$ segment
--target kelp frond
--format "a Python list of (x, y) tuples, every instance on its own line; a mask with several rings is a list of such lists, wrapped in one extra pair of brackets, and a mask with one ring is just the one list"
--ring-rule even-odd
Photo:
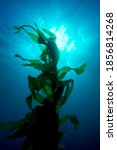
[[(21, 55), (17, 54), (14, 56), (27, 63), (22, 66), (29, 66), (40, 71), (40, 74), (36, 77), (28, 76), (28, 84), (30, 92), (29, 96), (26, 97), (26, 102), (31, 112), (27, 113), (25, 117), (22, 120), (13, 122), (4, 123), (0, 123), (0, 129), (9, 131), (9, 134), (5, 137), (10, 138), (17, 138), (25, 136), (27, 137), (22, 146), (22, 150), (31, 150), (40, 143), (44, 146), (44, 141), (47, 145), (48, 141), (53, 140), (57, 143), (59, 148), (64, 148), (64, 146), (58, 142), (63, 139), (64, 135), (61, 131), (58, 131), (58, 127), (64, 124), (68, 119), (72, 123), (75, 129), (77, 129), (79, 125), (79, 121), (75, 115), (71, 115), (67, 114), (64, 117), (60, 118), (59, 117), (60, 108), (65, 104), (71, 94), (73, 90), (74, 84), (74, 80), (72, 79), (64, 80), (64, 78), (70, 71), (74, 71), (78, 75), (82, 74), (85, 70), (87, 66), (87, 63), (82, 64), (80, 67), (72, 68), (74, 67), (65, 66), (59, 69), (57, 66), (59, 59), (59, 50), (56, 44), (56, 38), (55, 34), (45, 28), (39, 29), (36, 23), (34, 26), (28, 25), (18, 26), (14, 26), (16, 32), (14, 33), (19, 33), (23, 31), (35, 42), (39, 45), (39, 47), (41, 54), (37, 60), (23, 58)], [(36, 107), (31, 106), (34, 100), (38, 103)], [(54, 143), (49, 144), (52, 146)], [(48, 137), (50, 139), (47, 141)], [(48, 146), (46, 148), (50, 149)], [(58, 148), (54, 148), (55, 150)], [(29, 31), (32, 30), (32, 32)]]

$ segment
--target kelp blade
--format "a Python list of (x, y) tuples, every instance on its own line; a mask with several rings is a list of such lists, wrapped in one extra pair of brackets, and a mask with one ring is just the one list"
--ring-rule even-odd
[(64, 105), (71, 93), (73, 89), (74, 82), (71, 78), (70, 80), (63, 81), (66, 87), (63, 97), (62, 95), (61, 97), (58, 101), (57, 105), (57, 109), (58, 109), (63, 105)]
[(78, 68), (74, 68), (74, 70), (77, 74), (77, 75), (81, 74), (86, 70), (87, 64), (88, 63), (85, 63)]
[(24, 118), (18, 121), (8, 122), (4, 123), (0, 123), (0, 129), (8, 131), (12, 131), (17, 129), (21, 127), (23, 123), (31, 117), (31, 113), (30, 112), (26, 114)]
[(23, 66), (30, 66), (34, 68), (43, 72), (48, 71), (48, 72), (52, 72), (56, 71), (56, 63), (51, 62), (53, 63), (44, 63), (46, 64), (42, 63), (40, 62), (42, 61), (38, 60), (26, 59), (21, 56), (22, 55), (16, 54), (15, 53), (15, 57), (17, 57), (24, 61), (27, 61), (31, 64), (23, 64)]
[(68, 66), (62, 67), (62, 68), (58, 70), (58, 76), (59, 80), (62, 80), (68, 72), (72, 70), (75, 71), (76, 74), (78, 75), (84, 72), (87, 66), (87, 63), (85, 63), (79, 67), (75, 68), (72, 68)]
[(59, 120), (59, 125), (62, 125), (69, 119), (72, 124), (73, 124), (75, 129), (77, 129), (79, 125), (79, 121), (75, 115), (67, 115), (69, 114), (66, 115), (62, 118)]

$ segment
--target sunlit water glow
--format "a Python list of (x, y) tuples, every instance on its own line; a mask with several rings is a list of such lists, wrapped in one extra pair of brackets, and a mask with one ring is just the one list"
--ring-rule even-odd
[(52, 32), (56, 35), (56, 43), (58, 47), (61, 51), (65, 51), (69, 52), (73, 49), (75, 48), (74, 45), (74, 41), (70, 41), (69, 38), (68, 33), (67, 35), (67, 30), (64, 25), (61, 25), (58, 29), (55, 27), (54, 27), (51, 29), (49, 30)]

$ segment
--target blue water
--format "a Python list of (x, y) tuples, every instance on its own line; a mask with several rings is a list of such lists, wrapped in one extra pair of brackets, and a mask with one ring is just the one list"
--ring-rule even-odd
[[(74, 89), (68, 100), (61, 110), (61, 116), (67, 113), (71, 114), (75, 114), (78, 118), (80, 122), (79, 128), (75, 131), (73, 127), (68, 121), (65, 125), (61, 127), (67, 136), (65, 137), (64, 142), (66, 150), (99, 150), (100, 132), (100, 64), (100, 5), (99, 0), (32, 0), (0, 0), (0, 122), (9, 121), (14, 120), (21, 119), (29, 109), (26, 104), (25, 99), (29, 94), (27, 78), (28, 75), (36, 76), (39, 72), (31, 68), (26, 68), (21, 66), (22, 61), (18, 60), (13, 56), (18, 53), (28, 58), (38, 58), (37, 54), (38, 48), (23, 32), (19, 35), (14, 34), (12, 26), (15, 25), (32, 24), (35, 22), (39, 25), (49, 29), (53, 27), (59, 28), (62, 24), (66, 28), (66, 32), (72, 42), (73, 39), (75, 44), (76, 49), (72, 50), (69, 53), (65, 50), (61, 51), (61, 58), (58, 67), (61, 66), (68, 65), (74, 67), (79, 66), (85, 62), (88, 64), (86, 71), (82, 74), (78, 76), (72, 71), (68, 74), (66, 78), (74, 78)], [(8, 140), (0, 138), (0, 150), (20, 150), (22, 141), (24, 139)], [(4, 132), (0, 130), (0, 135), (4, 135)]]

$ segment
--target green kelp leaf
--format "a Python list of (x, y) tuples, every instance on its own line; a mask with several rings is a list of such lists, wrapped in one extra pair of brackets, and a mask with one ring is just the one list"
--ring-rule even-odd
[(26, 32), (29, 36), (34, 42), (39, 43), (39, 39), (38, 36), (30, 32), (26, 31)]
[[(34, 94), (35, 90), (39, 92), (43, 87), (46, 80), (44, 76), (42, 75), (44, 74), (40, 74), (37, 78), (30, 76), (28, 76), (28, 78), (29, 88), (33, 96), (34, 96)], [(44, 79), (45, 79), (45, 80), (44, 81)]]
[(8, 122), (4, 123), (0, 123), (0, 129), (8, 131), (11, 131), (16, 129), (20, 127), (22, 123), (22, 120), (20, 121)]
[[(33, 30), (35, 29), (39, 39), (38, 43), (39, 41), (39, 44), (47, 44), (45, 43), (49, 40), (48, 39), (44, 33), (42, 28), (42, 30), (38, 28), (37, 24), (35, 22), (34, 25), (36, 26), (36, 30), (33, 26), (34, 29)], [(28, 26), (30, 26), (29, 24)]]
[(48, 62), (52, 61), (49, 56), (48, 50), (46, 46), (47, 45), (41, 44), (40, 43), (39, 47), (42, 52), (41, 53), (40, 57), (39, 57), (41, 61), (43, 61), (45, 63), (50, 63)]
[(62, 68), (58, 70), (58, 76), (59, 80), (62, 80), (69, 71), (74, 70), (76, 73), (78, 75), (84, 72), (86, 68), (87, 64), (88, 63), (84, 63), (84, 64), (77, 68), (72, 68), (68, 66), (62, 67)]
[(27, 104), (31, 110), (33, 110), (32, 105), (32, 95), (31, 95), (27, 97), (26, 100)]
[(72, 92), (74, 83), (72, 79), (64, 81), (63, 81), (66, 87), (63, 97), (62, 95), (58, 102), (58, 106), (61, 107), (63, 105), (64, 105), (71, 93)]
[(14, 29), (18, 31), (13, 32), (17, 34), (18, 33), (23, 29), (19, 26), (13, 26)]
[(25, 27), (31, 28), (34, 32), (35, 30), (35, 33), (37, 33), (37, 29), (30, 25), (24, 25), (22, 26), (13, 26), (15, 29), (19, 31), (24, 30)]
[(52, 63), (48, 63), (44, 64), (36, 62), (37, 63), (34, 62), (30, 64), (23, 64), (23, 66), (29, 66), (34, 68), (43, 72), (54, 72), (56, 69), (56, 64)]
[(69, 114), (69, 118), (71, 122), (74, 126), (75, 129), (77, 129), (79, 125), (79, 121), (75, 115), (71, 116)]
[(62, 118), (59, 119), (59, 125), (62, 125), (69, 119), (72, 124), (73, 124), (75, 129), (77, 129), (79, 125), (79, 121), (75, 115), (67, 115), (69, 114), (66, 115)]
[(58, 77), (59, 79), (63, 79), (66, 74), (70, 71), (71, 71), (71, 68), (69, 66), (65, 66), (61, 68), (58, 70)]
[(29, 88), (33, 96), (34, 92), (34, 91), (36, 88), (35, 84), (36, 78), (31, 76), (28, 76), (28, 82)]
[(39, 91), (43, 86), (43, 83), (41, 86), (37, 85), (36, 80), (36, 78), (29, 76), (28, 77), (29, 89), (30, 89), (32, 96), (31, 94), (28, 98), (27, 96), (27, 100), (26, 98), (28, 106), (32, 109), (32, 102), (33, 98), (39, 103), (43, 103), (44, 98), (40, 95), (42, 94), (37, 93), (35, 90)]
[(38, 27), (36, 23), (33, 24), (37, 27), (35, 29), (33, 26), (29, 25), (24, 25), (21, 27), (25, 28), (23, 27), (28, 27), (34, 30), (38, 36), (38, 43), (41, 44), (45, 44), (47, 41), (47, 39), (45, 35)]
[(53, 94), (51, 87), (51, 83), (48, 81), (46, 81), (48, 78), (46, 74), (41, 74), (35, 78), (30, 76), (28, 76), (29, 89), (30, 89), (32, 96), (33, 97), (29, 96), (27, 99), (27, 101), (30, 108), (32, 108), (32, 101), (33, 99), (40, 103), (43, 103), (44, 99), (44, 97), (38, 92), (43, 92), (48, 98), (48, 99), (52, 98), (52, 94)]
[(45, 46), (48, 40), (44, 33), (40, 30), (37, 28), (37, 30), (39, 38), (39, 44), (45, 44)]
[(17, 138), (22, 137), (26, 135), (26, 130), (27, 126), (29, 123), (32, 116), (32, 113), (30, 112), (26, 114), (24, 118), (18, 121), (11, 122), (1, 123), (0, 124), (0, 129), (8, 131), (11, 131), (6, 135), (4, 136), (7, 138)]
[(39, 74), (36, 78), (35, 82), (37, 89), (37, 91), (41, 90), (44, 86), (45, 81), (46, 83), (47, 77), (46, 78), (45, 74), (41, 73), (43, 74)]
[(87, 63), (85, 63), (78, 68), (74, 68), (74, 70), (77, 74), (78, 75), (84, 72), (87, 66)]
[[(56, 36), (50, 31), (46, 29), (42, 28), (42, 31), (38, 29), (37, 25), (36, 24), (36, 29), (33, 27), (29, 25), (25, 25), (21, 26), (14, 26), (14, 28), (18, 31), (15, 33), (19, 33), (21, 30), (25, 31), (26, 35), (27, 33), (29, 37), (35, 42), (39, 44), (43, 44), (47, 47), (48, 51), (48, 52), (47, 56), (52, 59), (53, 62), (57, 63), (59, 59), (59, 51), (57, 46), (55, 42)], [(37, 33), (35, 34), (33, 33), (28, 31), (24, 28), (28, 27), (32, 29)], [(47, 38), (45, 34), (42, 32), (44, 32), (50, 36), (50, 38)], [(29, 66), (28, 64), (27, 66)]]
[(15, 53), (15, 57), (19, 58), (24, 61), (27, 61), (33, 64), (33, 63), (36, 64), (40, 63), (41, 65), (41, 61), (39, 60), (26, 59), (21, 56), (22, 55), (16, 54)]
[(52, 87), (51, 89), (51, 84), (47, 82), (46, 82), (43, 88), (44, 93), (48, 95), (49, 96), (53, 94)]
[(1, 123), (0, 124), (0, 129), (8, 131), (12, 131), (17, 129), (21, 127), (23, 123), (29, 119), (31, 115), (31, 113), (27, 113), (24, 118), (18, 121), (9, 122)]
[(43, 103), (44, 98), (41, 96), (42, 95), (38, 93), (36, 92), (35, 91), (34, 98), (38, 103)]
[(25, 25), (21, 26), (14, 26), (14, 27), (17, 31), (14, 33), (18, 33), (22, 30), (25, 31), (25, 32), (34, 42), (39, 43), (39, 38), (36, 34), (29, 32), (25, 29), (25, 27), (29, 27), (35, 31), (37, 34), (37, 30), (32, 26), (28, 25)]
[(23, 60), (23, 61), (27, 61), (31, 64), (23, 64), (23, 66), (30, 66), (34, 68), (43, 72), (49, 72), (47, 71), (52, 72), (54, 72), (56, 69), (56, 65), (58, 64), (51, 62), (53, 63), (44, 63), (44, 64), (40, 62), (42, 61), (38, 60), (26, 59), (21, 56), (18, 54), (16, 54), (15, 57), (17, 57)]
[(59, 125), (63, 125), (69, 118), (69, 115), (65, 115), (64, 117), (59, 119)]
[[(42, 31), (38, 29), (37, 25), (35, 23), (36, 27), (35, 29), (33, 26), (29, 25), (18, 26), (14, 26), (14, 27), (17, 31), (14, 33), (18, 33), (22, 30), (25, 31), (26, 35), (27, 33), (29, 37), (34, 41), (39, 44), (45, 44), (47, 42), (47, 38), (45, 36), (42, 32)], [(29, 32), (24, 28), (29, 28), (33, 30), (36, 34), (34, 34), (30, 32)]]
[(49, 39), (49, 37), (45, 39), (46, 42), (44, 44), (46, 47), (48, 51), (48, 55), (50, 59), (51, 58), (53, 62), (56, 62), (57, 63), (59, 59), (60, 55), (60, 54), (59, 50), (55, 41), (56, 37), (52, 32), (46, 29), (42, 28), (43, 31), (51, 37)]
[(21, 31), (20, 27), (16, 26), (13, 26), (14, 29), (18, 31), (13, 32), (17, 34)]
[(47, 97), (45, 98), (50, 99), (51, 99), (53, 94), (52, 85), (52, 81), (50, 81), (54, 79), (53, 75), (54, 77), (54, 74), (44, 73), (40, 74), (36, 79), (36, 83), (38, 86), (38, 90), (40, 90), (40, 92), (44, 93)]
[(30, 112), (26, 114), (24, 118), (20, 121), (21, 123), (19, 127), (18, 125), (18, 127), (11, 130), (12, 132), (9, 133), (4, 137), (9, 138), (19, 138), (25, 136), (27, 133), (27, 128), (29, 124), (32, 117), (32, 113)]
[(55, 87), (55, 91), (54, 96), (57, 101), (60, 102), (60, 99), (64, 93), (65, 90), (64, 90), (66, 86), (66, 85), (64, 81), (58, 81), (57, 83), (56, 81)]
[(60, 53), (56, 43), (55, 42), (48, 39), (48, 42), (46, 44), (49, 54), (49, 56), (52, 60), (52, 61), (57, 63), (59, 59), (60, 55)]
[[(47, 74), (44, 74), (44, 76), (42, 73), (41, 75), (43, 75), (42, 78), (40, 75), (40, 78), (39, 80), (37, 76), (36, 81), (37, 86), (38, 84), (38, 91), (37, 89), (38, 93), (40, 90), (41, 94), (44, 94), (43, 99), (44, 101), (44, 97), (45, 98), (51, 101), (54, 100), (53, 91), (52, 86), (51, 75)], [(40, 99), (42, 99), (41, 96)], [(54, 78), (53, 76), (53, 78), (52, 81)]]
[(46, 45), (42, 44), (40, 44), (39, 47), (43, 53), (43, 51), (46, 52), (47, 50), (47, 49)]
[[(65, 100), (66, 98), (67, 100), (70, 95), (73, 89), (74, 83), (73, 79), (68, 79), (70, 80), (65, 81), (66, 85), (66, 90), (64, 96)], [(64, 104), (64, 103), (63, 102), (63, 104)]]
[(6, 134), (6, 138), (10, 138), (10, 139), (14, 138), (18, 138), (23, 137), (27, 135), (27, 129), (30, 123), (30, 120), (26, 120), (22, 123), (21, 127), (16, 130), (12, 132), (7, 135)]
[(19, 54), (15, 54), (15, 57), (22, 59), (24, 61), (28, 61), (28, 60), (24, 58), (20, 55)]
[[(42, 28), (42, 31), (39, 29), (36, 23), (33, 24), (37, 27), (36, 28), (30, 25), (16, 26), (15, 25), (15, 29), (19, 29), (18, 28), (22, 29), (28, 34), (26, 29), (24, 28), (29, 28), (33, 30), (33, 32), (34, 30), (38, 37), (38, 43), (41, 44), (41, 43), (44, 44), (46, 43), (48, 39), (44, 33), (42, 32), (44, 32), (50, 36), (50, 38), (56, 39), (54, 38), (56, 38), (55, 34), (48, 30), (44, 28)], [(29, 34), (29, 36), (30, 36), (30, 35)]]
[(62, 67), (62, 68), (58, 70), (58, 76), (59, 80), (62, 80), (65, 76), (71, 69), (70, 67), (66, 66), (64, 67)]
[(42, 28), (43, 31), (50, 36), (49, 39), (51, 39), (55, 41), (56, 39), (56, 35), (52, 32), (44, 28)]
[(27, 123), (25, 127), (25, 125), (22, 125), (22, 127), (16, 131), (7, 135), (6, 138), (10, 138), (10, 139), (14, 138), (18, 138), (26, 136), (26, 133)]

